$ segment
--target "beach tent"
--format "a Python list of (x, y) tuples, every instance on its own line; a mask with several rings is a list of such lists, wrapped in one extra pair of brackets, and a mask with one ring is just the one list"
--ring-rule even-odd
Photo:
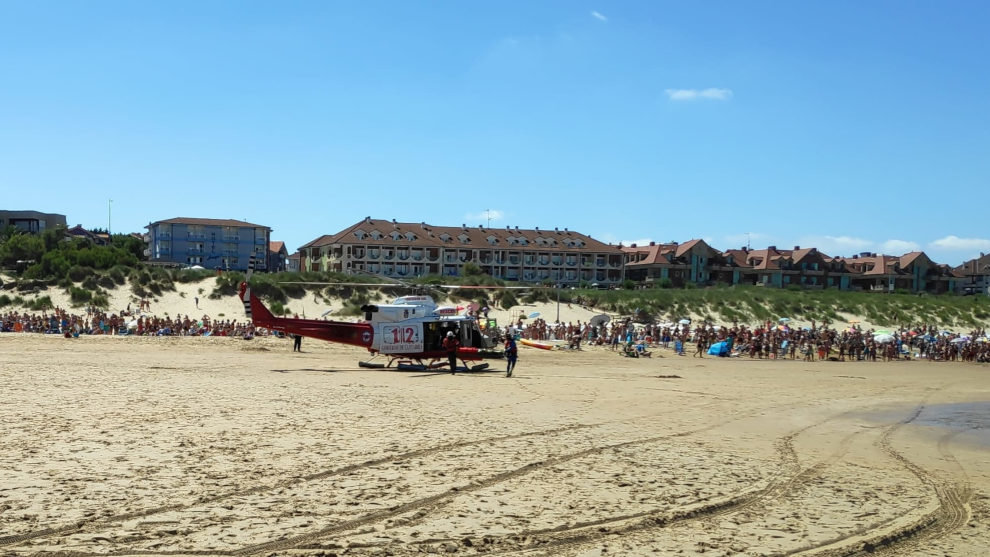
[(708, 352), (709, 355), (720, 356), (728, 356), (729, 349), (728, 342), (723, 341), (723, 342), (714, 343), (709, 347)]

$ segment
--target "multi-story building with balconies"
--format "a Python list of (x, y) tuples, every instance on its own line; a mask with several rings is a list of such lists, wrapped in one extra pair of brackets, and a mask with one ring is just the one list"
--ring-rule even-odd
[(251, 256), (256, 257), (256, 269), (265, 271), (267, 266), (271, 228), (236, 220), (189, 218), (180, 217), (151, 223), (147, 227), (148, 231), (148, 258), (150, 263), (185, 265), (198, 265), (209, 269), (246, 270)]
[(499, 279), (534, 283), (615, 285), (622, 282), (625, 256), (619, 247), (595, 240), (588, 236), (565, 228), (548, 230), (536, 229), (437, 226), (424, 223), (405, 223), (367, 218), (335, 234), (322, 236), (300, 247), (300, 270), (377, 274), (398, 279), (427, 275), (460, 276), (466, 263), (475, 263), (485, 273)]

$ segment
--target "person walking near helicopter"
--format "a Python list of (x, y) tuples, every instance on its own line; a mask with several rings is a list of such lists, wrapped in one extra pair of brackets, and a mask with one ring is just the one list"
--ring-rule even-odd
[(505, 339), (504, 352), (507, 363), (506, 377), (511, 377), (517, 360), (518, 351), (514, 336), (510, 335)]
[(460, 345), (460, 344), (453, 331), (448, 331), (445, 338), (442, 343), (443, 348), (447, 350), (451, 374), (455, 374), (457, 362), (457, 351)]

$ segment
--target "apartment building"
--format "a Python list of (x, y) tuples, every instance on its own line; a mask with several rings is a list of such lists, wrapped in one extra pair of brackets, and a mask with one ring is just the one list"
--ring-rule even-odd
[(267, 270), (271, 227), (235, 220), (180, 217), (151, 223), (147, 226), (148, 258), (150, 263), (198, 266), (210, 269), (237, 270), (246, 270), (251, 256), (256, 256), (256, 270)]
[(594, 284), (604, 287), (620, 284), (623, 280), (625, 255), (619, 247), (598, 241), (584, 234), (564, 228), (545, 229), (494, 228), (459, 226), (436, 226), (425, 223), (404, 223), (368, 217), (335, 234), (321, 236), (300, 248), (300, 266), (302, 270), (376, 274), (399, 279), (427, 275), (460, 276), (466, 263), (475, 263), (485, 273), (503, 280), (529, 282), (550, 282), (563, 285)]
[(28, 210), (18, 211), (4, 210), (0, 210), (0, 229), (4, 228), (8, 226), (12, 226), (23, 232), (30, 233), (40, 233), (48, 229), (54, 228), (58, 226), (66, 227), (67, 223), (65, 215)]
[(673, 242), (665, 244), (650, 243), (644, 246), (633, 245), (621, 248), (627, 258), (625, 269), (627, 278), (649, 284), (669, 280), (672, 286), (681, 287), (688, 283), (705, 284), (715, 279), (716, 265), (720, 253), (701, 239), (694, 239), (684, 243)]
[(981, 253), (979, 258), (975, 258), (967, 261), (953, 270), (954, 275), (959, 278), (958, 286), (961, 292), (968, 294), (990, 294), (990, 255)]
[(984, 275), (979, 275), (980, 263), (969, 263), (955, 270), (946, 265), (934, 263), (924, 252), (911, 252), (901, 256), (881, 255), (865, 252), (848, 257), (831, 257), (813, 248), (778, 249), (776, 245), (761, 249), (740, 248), (718, 251), (701, 240), (692, 240), (685, 243), (653, 244), (622, 248), (628, 258), (626, 265), (627, 278), (645, 285), (669, 278), (671, 286), (679, 287), (689, 283), (699, 284), (758, 285), (781, 288), (793, 286), (809, 289), (834, 288), (845, 290), (889, 291), (902, 290), (937, 294), (956, 291), (967, 279), (974, 290), (984, 289), (990, 276), (990, 266), (984, 265)]

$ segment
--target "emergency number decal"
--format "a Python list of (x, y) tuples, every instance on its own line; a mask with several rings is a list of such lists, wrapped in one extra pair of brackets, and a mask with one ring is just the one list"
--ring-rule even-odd
[(399, 353), (422, 352), (424, 348), (422, 323), (415, 323), (413, 324), (391, 325), (382, 324), (381, 352), (386, 353)]

